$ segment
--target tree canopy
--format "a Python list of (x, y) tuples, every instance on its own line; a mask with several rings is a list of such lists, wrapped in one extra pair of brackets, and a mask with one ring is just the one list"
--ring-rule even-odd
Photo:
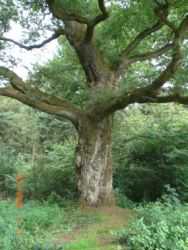
[[(83, 86), (83, 81), (88, 88), (102, 87), (103, 94), (89, 96), (89, 105), (84, 105), (84, 113), (89, 115), (96, 116), (100, 119), (111, 113), (132, 103), (161, 102), (173, 102), (187, 103), (187, 97), (181, 93), (186, 88), (186, 81), (187, 37), (188, 21), (187, 17), (188, 5), (187, 1), (168, 0), (164, 1), (144, 1), (140, 0), (130, 1), (99, 1), (75, 1), (71, 3), (67, 1), (19, 1), (3, 0), (0, 6), (1, 18), (0, 22), (1, 36), (1, 52), (4, 61), (8, 59), (4, 54), (5, 50), (9, 57), (6, 47), (14, 45), (29, 50), (41, 47), (54, 39), (63, 36), (62, 43), (69, 42), (67, 50), (71, 50), (70, 46), (75, 50), (85, 76), (77, 77), (77, 84)], [(1, 79), (8, 79), (8, 85), (0, 90), (2, 95), (8, 96), (46, 112), (52, 113), (60, 117), (66, 117), (75, 123), (78, 118), (83, 112), (64, 99), (55, 98), (43, 92), (29, 81), (25, 82), (8, 67), (0, 66)], [(24, 33), (24, 41), (17, 41), (6, 36), (6, 31), (8, 31), (13, 21), (18, 22), (22, 25)], [(169, 83), (167, 88), (163, 91), (164, 83)], [(67, 74), (66, 69), (62, 69), (62, 75)], [(115, 86), (115, 91), (111, 91)], [(45, 36), (50, 33), (49, 37)], [(94, 101), (90, 102), (93, 97)]]

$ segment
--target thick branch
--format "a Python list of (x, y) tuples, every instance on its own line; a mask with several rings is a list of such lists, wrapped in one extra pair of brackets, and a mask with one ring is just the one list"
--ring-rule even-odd
[(155, 2), (157, 6), (154, 10), (154, 11), (156, 15), (160, 19), (161, 23), (162, 23), (166, 25), (175, 33), (176, 33), (176, 29), (175, 25), (168, 20), (169, 10), (169, 2), (166, 0), (165, 1), (164, 3), (160, 3), (159, 1), (155, 0)]
[(47, 113), (55, 115), (60, 119), (65, 118), (71, 121), (76, 126), (78, 125), (78, 121), (82, 114), (80, 110), (73, 106), (72, 104), (65, 100), (55, 97), (43, 92), (36, 88), (28, 86), (19, 76), (12, 71), (4, 67), (0, 67), (0, 76), (1, 76), (8, 80), (11, 86), (0, 88), (0, 95), (10, 97), (19, 101), (27, 105), (40, 110)]
[(102, 13), (95, 17), (89, 24), (87, 28), (86, 34), (85, 41), (91, 41), (92, 37), (93, 37), (93, 33), (96, 25), (101, 22), (105, 20), (109, 17), (109, 15), (105, 6), (104, 0), (98, 0), (98, 4), (99, 8)]
[(8, 69), (8, 68), (1, 66), (0, 67), (0, 76), (1, 76), (9, 81), (9, 82), (12, 86), (14, 88), (20, 91), (20, 92), (24, 92), (25, 90), (25, 84), (23, 80), (14, 72), (13, 71)]
[(107, 18), (108, 18), (109, 15), (105, 6), (104, 0), (98, 0), (98, 4), (99, 8), (102, 13), (97, 16), (93, 19), (93, 24), (94, 26), (98, 24), (99, 22), (103, 21)]
[(58, 19), (65, 21), (75, 21), (82, 24), (88, 24), (88, 19), (76, 13), (69, 13), (64, 10), (64, 9), (59, 6), (57, 6), (57, 4), (55, 0), (46, 0), (47, 4), (48, 4), (49, 8), (55, 18), (56, 17)]
[(87, 27), (84, 41), (91, 41), (91, 40), (93, 36), (94, 29), (97, 24), (103, 21), (108, 17), (108, 13), (105, 6), (104, 1), (105, 0), (98, 0), (98, 5), (101, 12), (102, 13), (98, 15), (92, 19), (87, 18), (78, 14), (79, 13), (71, 13), (65, 10), (56, 4), (55, 0), (47, 0), (48, 5), (50, 10), (54, 16), (55, 17), (65, 22), (69, 21), (73, 21), (78, 22), (78, 23), (87, 25)]
[(31, 50), (35, 49), (40, 48), (52, 41), (58, 38), (59, 36), (64, 35), (64, 30), (62, 29), (60, 29), (56, 31), (55, 32), (52, 36), (38, 44), (28, 46), (20, 43), (10, 38), (2, 37), (0, 37), (0, 40), (3, 41), (12, 43), (20, 47), (21, 48), (28, 50), (28, 51)]
[(144, 96), (137, 102), (142, 103), (168, 103), (173, 102), (186, 105), (187, 103), (188, 105), (188, 96), (183, 96), (176, 94), (173, 95), (163, 96), (150, 97)]
[(98, 119), (101, 119), (110, 114), (116, 111), (124, 108), (130, 104), (138, 102), (138, 103), (151, 102), (173, 102), (173, 101), (186, 104), (188, 97), (181, 97), (177, 95), (170, 96), (166, 97), (158, 97), (158, 93), (163, 85), (173, 77), (181, 61), (182, 56), (181, 53), (181, 46), (188, 30), (188, 17), (185, 17), (176, 32), (174, 40), (172, 45), (173, 47), (173, 53), (172, 58), (170, 62), (164, 71), (162, 71), (158, 78), (157, 78), (149, 85), (145, 87), (140, 88), (136, 88), (135, 90), (129, 92), (125, 91), (121, 93), (116, 92), (113, 96), (109, 97), (95, 105), (90, 111), (91, 116), (97, 115)]

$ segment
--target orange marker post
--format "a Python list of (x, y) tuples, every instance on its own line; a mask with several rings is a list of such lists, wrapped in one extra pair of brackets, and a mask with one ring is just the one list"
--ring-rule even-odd
[[(24, 200), (23, 187), (23, 181), (25, 178), (24, 176), (18, 175), (16, 177), (16, 208), (20, 209), (23, 208), (24, 204)], [(22, 234), (22, 230), (20, 229), (19, 228), (20, 225), (22, 220), (18, 216), (17, 221), (17, 227), (16, 232), (17, 236)]]
[(23, 190), (23, 184), (24, 176), (18, 175), (16, 177), (16, 207), (18, 208), (22, 208), (23, 206), (23, 197), (24, 199)]

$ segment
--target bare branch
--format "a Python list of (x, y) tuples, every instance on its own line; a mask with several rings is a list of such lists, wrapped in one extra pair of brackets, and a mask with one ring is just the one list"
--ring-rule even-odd
[(52, 36), (38, 44), (28, 46), (20, 43), (10, 38), (2, 37), (0, 37), (0, 40), (3, 41), (12, 43), (20, 47), (21, 48), (28, 50), (28, 51), (31, 50), (35, 49), (40, 48), (52, 41), (65, 34), (63, 29), (58, 29)]
[(0, 95), (10, 97), (19, 101), (27, 105), (40, 110), (47, 113), (55, 115), (60, 119), (65, 118), (69, 120), (77, 127), (78, 123), (79, 120), (82, 115), (81, 111), (72, 104), (66, 100), (55, 97), (48, 94), (42, 91), (35, 87), (32, 87), (27, 84), (16, 74), (12, 71), (8, 69), (5, 67), (0, 67), (0, 76), (5, 77), (3, 78), (8, 79), (11, 86), (0, 88)]

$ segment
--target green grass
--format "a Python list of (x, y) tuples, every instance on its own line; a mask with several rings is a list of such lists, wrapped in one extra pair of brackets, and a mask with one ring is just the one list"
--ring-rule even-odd
[(98, 250), (98, 247), (96, 243), (96, 239), (80, 239), (82, 240), (72, 243), (71, 243), (63, 248), (66, 250), (89, 250), (87, 249), (92, 250)]
[(17, 209), (13, 201), (0, 201), (0, 250), (16, 250), (14, 249), (23, 250), (117, 250), (117, 244), (111, 243), (112, 230), (121, 228), (123, 225), (123, 220), (127, 221), (127, 211), (119, 208), (115, 211), (107, 209), (101, 210), (96, 209), (82, 210), (75, 204), (73, 203), (63, 207), (58, 206), (57, 204), (41, 203), (34, 201), (27, 202), (23, 209)]

